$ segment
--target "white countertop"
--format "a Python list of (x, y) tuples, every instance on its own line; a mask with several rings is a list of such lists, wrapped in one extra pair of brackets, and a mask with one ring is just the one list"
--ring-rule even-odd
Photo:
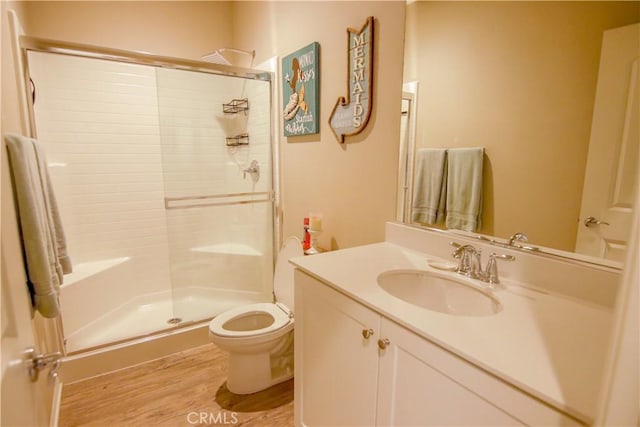
[[(495, 315), (479, 317), (450, 315), (418, 307), (394, 297), (378, 286), (376, 279), (381, 272), (397, 269), (411, 269), (430, 270), (427, 260), (435, 258), (392, 243), (380, 243), (316, 255), (294, 258), (290, 261), (300, 269), (390, 319), (559, 409), (587, 423), (594, 419), (612, 319), (612, 310), (591, 303), (530, 288), (503, 279), (493, 292), (504, 308)], [(474, 280), (480, 286), (487, 285)]]

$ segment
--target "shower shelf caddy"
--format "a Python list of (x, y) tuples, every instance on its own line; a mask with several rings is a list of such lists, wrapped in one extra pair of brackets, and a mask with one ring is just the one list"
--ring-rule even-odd
[[(244, 98), (242, 99), (233, 99), (228, 103), (222, 103), (223, 113), (228, 114), (236, 114), (242, 112), (246, 115), (249, 108), (248, 98)], [(249, 144), (249, 133), (242, 133), (237, 135), (229, 137), (226, 137), (226, 145), (232, 147)]]
[(231, 147), (236, 146), (245, 145), (249, 145), (249, 134), (247, 133), (243, 133), (238, 135), (230, 137), (226, 137), (226, 145)]
[(249, 108), (248, 98), (244, 98), (242, 99), (234, 99), (227, 103), (222, 104), (223, 109), (223, 113), (228, 114), (236, 114), (240, 112), (245, 112), (245, 116)]

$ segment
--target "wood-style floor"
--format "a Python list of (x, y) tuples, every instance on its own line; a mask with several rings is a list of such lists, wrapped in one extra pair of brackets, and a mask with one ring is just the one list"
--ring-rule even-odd
[(212, 344), (208, 344), (146, 363), (105, 375), (65, 385), (63, 390), (59, 423), (59, 427), (76, 426), (142, 426), (169, 426), (220, 425), (282, 427), (293, 426), (293, 379), (260, 392), (243, 396), (230, 393), (226, 387), (227, 355)]

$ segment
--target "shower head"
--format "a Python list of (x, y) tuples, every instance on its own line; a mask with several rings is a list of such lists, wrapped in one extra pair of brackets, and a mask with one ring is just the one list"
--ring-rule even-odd
[(202, 60), (208, 62), (226, 65), (238, 65), (233, 63), (223, 55), (223, 52), (227, 53), (231, 53), (231, 55), (227, 55), (232, 58), (238, 54), (250, 56), (251, 60), (250, 61), (249, 67), (251, 67), (255, 56), (255, 51), (247, 51), (238, 49), (228, 48), (221, 48), (213, 52), (202, 57)]
[(202, 60), (213, 63), (227, 65), (231, 65), (231, 64), (218, 50), (214, 52), (206, 55), (201, 58)]

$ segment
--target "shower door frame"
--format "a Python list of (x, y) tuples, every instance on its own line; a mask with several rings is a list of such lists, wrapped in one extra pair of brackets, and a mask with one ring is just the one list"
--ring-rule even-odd
[[(28, 56), (29, 52), (39, 52), (93, 59), (103, 60), (162, 68), (173, 69), (269, 82), (270, 130), (271, 152), (272, 188), (270, 197), (272, 212), (272, 218), (273, 268), (282, 238), (281, 234), (280, 207), (280, 171), (279, 140), (276, 136), (277, 124), (275, 120), (276, 81), (274, 72), (167, 56), (163, 56), (144, 52), (119, 49), (86, 44), (34, 37), (22, 35), (19, 40), (24, 73), (23, 78), (25, 92), (20, 101), (25, 106), (28, 113), (28, 129), (30, 137), (37, 138), (37, 131), (35, 121), (34, 100), (36, 92), (31, 86)], [(62, 343), (64, 339), (60, 315), (56, 319), (58, 337), (55, 338)], [(182, 326), (159, 330), (143, 336), (149, 336), (177, 329)], [(141, 337), (136, 337), (98, 346), (104, 347)], [(63, 345), (61, 349), (66, 355), (66, 350)], [(96, 350), (95, 346), (87, 350)], [(191, 326), (190, 321), (186, 326)]]

